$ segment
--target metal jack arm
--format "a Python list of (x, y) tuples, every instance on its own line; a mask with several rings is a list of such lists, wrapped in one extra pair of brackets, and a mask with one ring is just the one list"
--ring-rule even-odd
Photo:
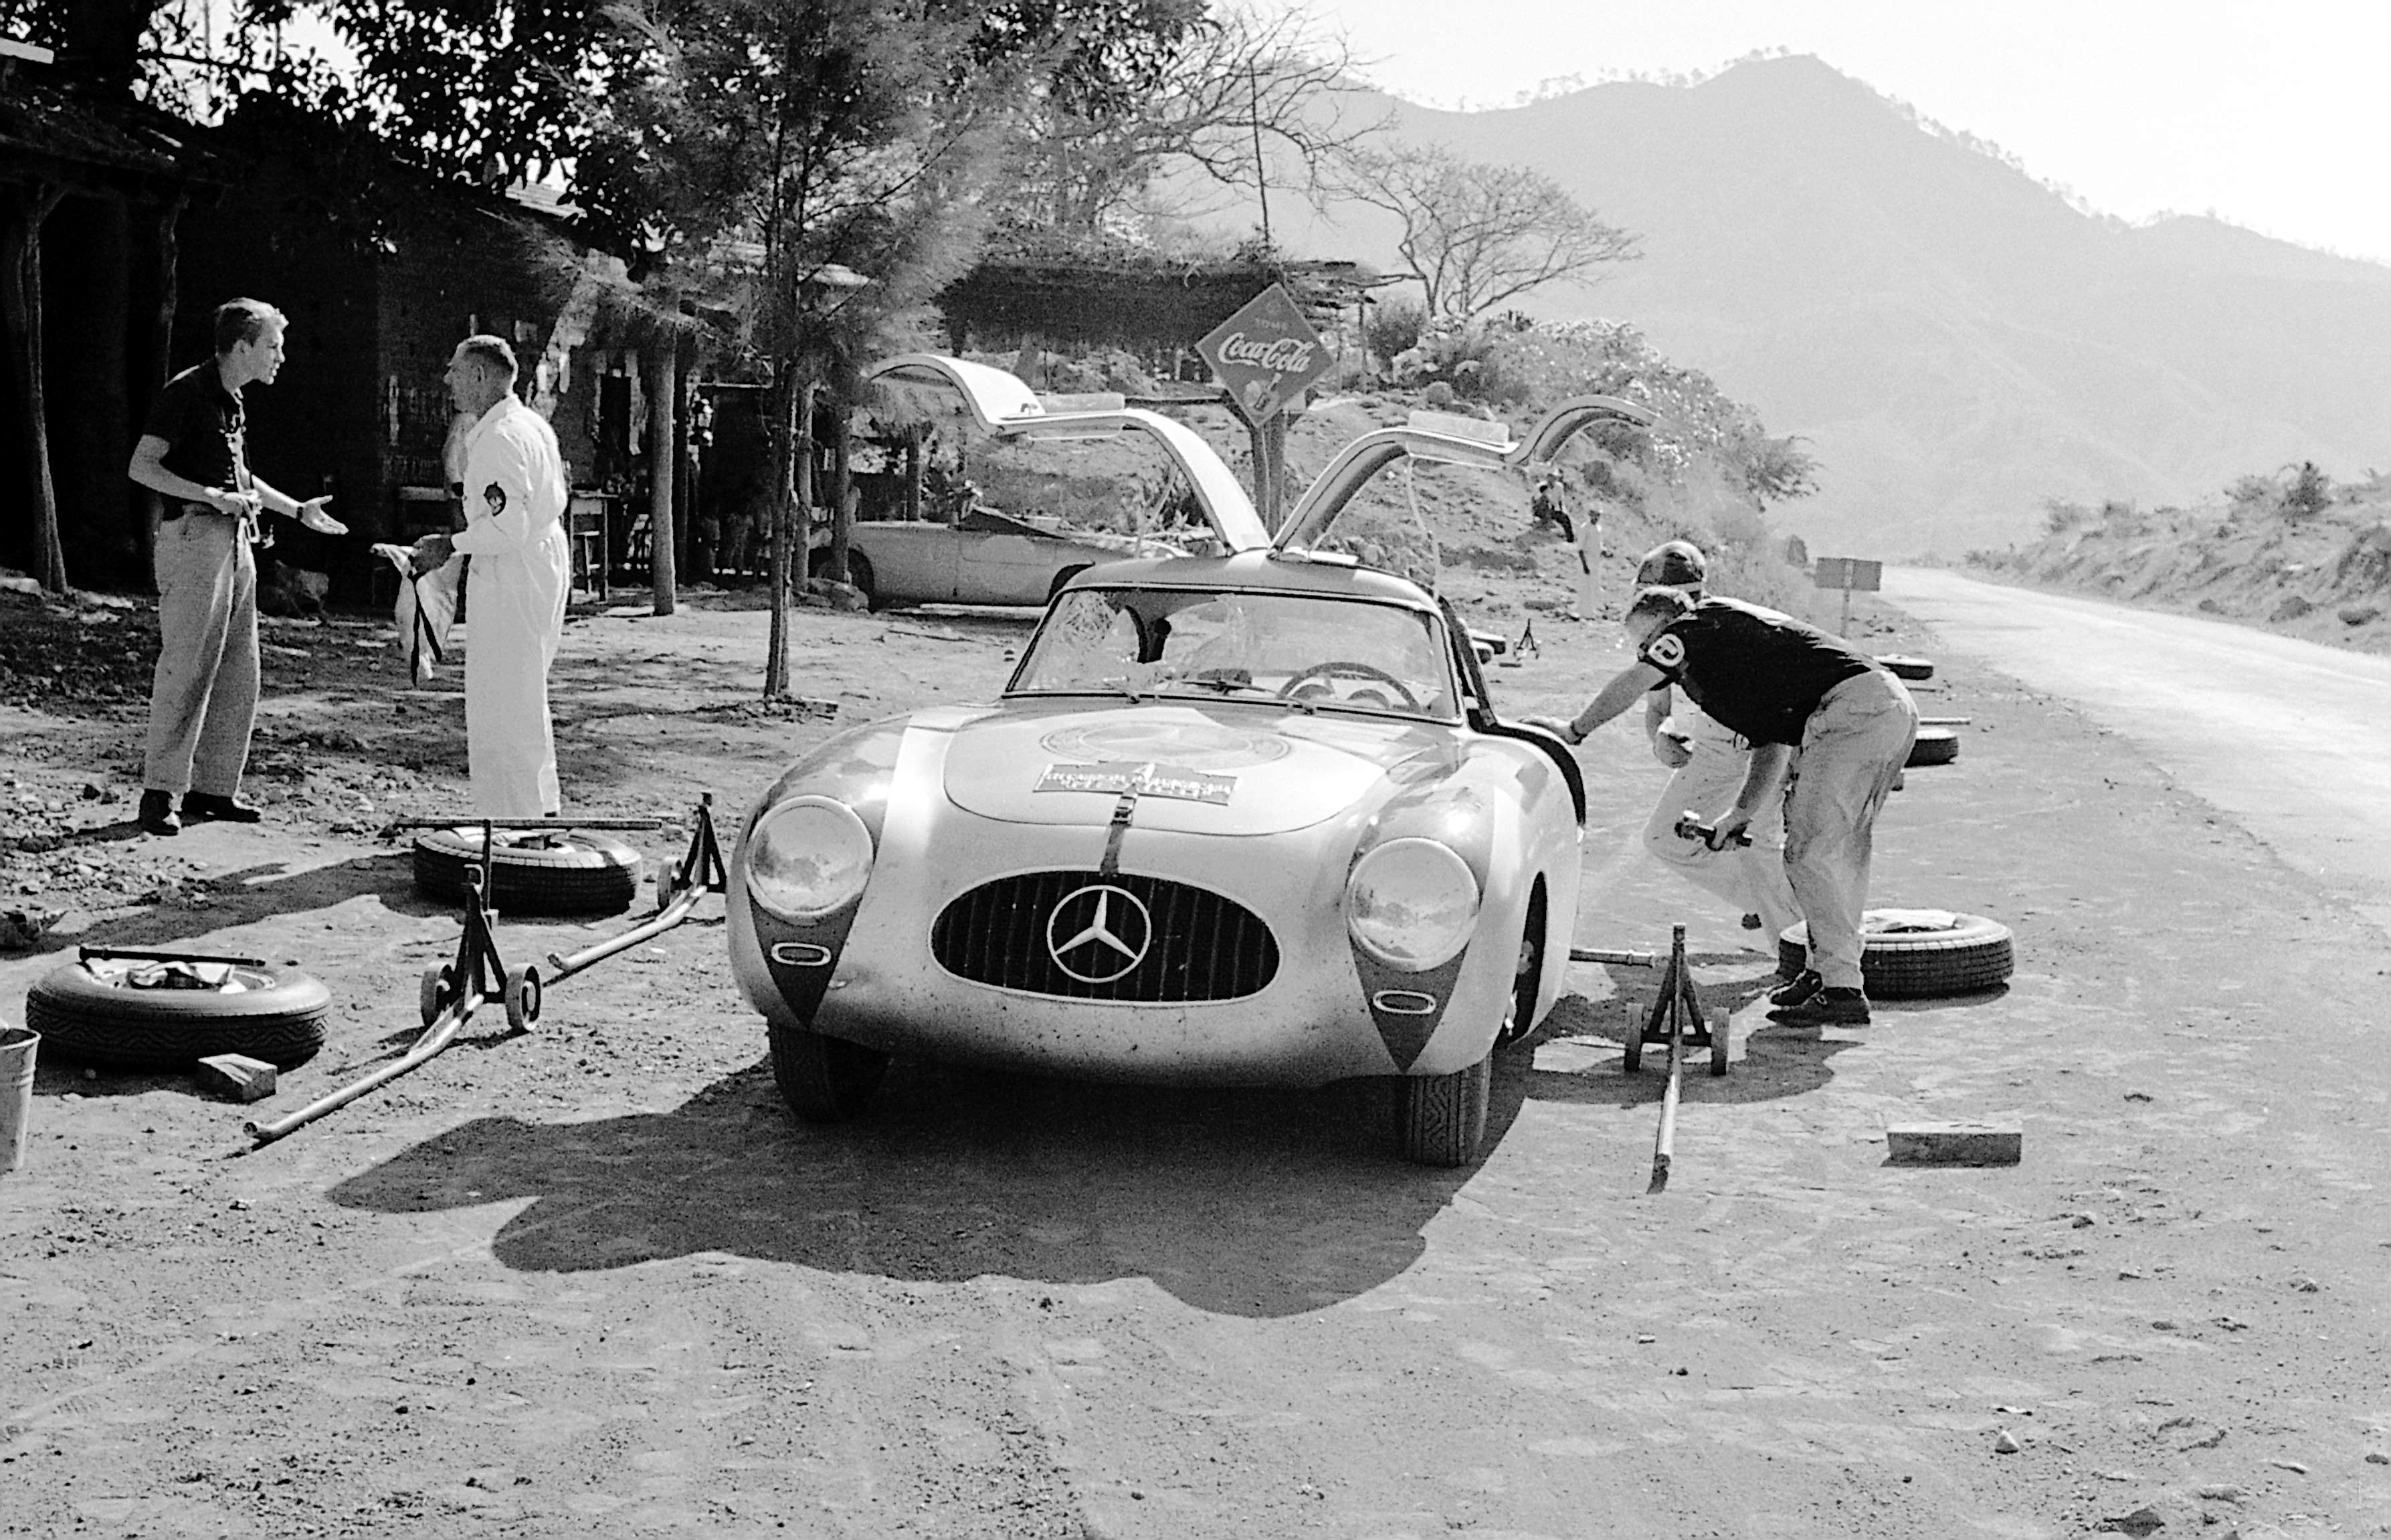
[(381, 1086), (418, 1068), (450, 1047), (474, 1011), (492, 998), (491, 977), (507, 978), (489, 927), (490, 914), (482, 902), (487, 878), (489, 852), (486, 828), (483, 868), (469, 873), (464, 926), (454, 964), (433, 969), (424, 981), (423, 1006), (424, 1030), (403, 1056), (278, 1119), (246, 1124), (254, 1150), (278, 1139)]
[(711, 813), (712, 793), (703, 793), (691, 841), (677, 868), (659, 878), (659, 912), (650, 920), (623, 934), (568, 955), (549, 953), (548, 982), (559, 982), (629, 948), (673, 928), (687, 919), (704, 894), (727, 892), (728, 878)]

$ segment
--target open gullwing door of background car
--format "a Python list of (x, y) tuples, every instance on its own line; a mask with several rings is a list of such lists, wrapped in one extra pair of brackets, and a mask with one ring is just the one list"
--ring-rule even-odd
[(1596, 395), (1569, 398), (1552, 408), (1518, 442), (1509, 458), (1511, 465), (1528, 470), (1553, 459), (1564, 445), (1578, 433), (1609, 421), (1644, 428), (1662, 426), (1662, 420), (1650, 409), (1614, 396)]
[(1364, 485), (1388, 466), (1410, 459), (1493, 469), (1505, 468), (1515, 447), (1505, 424), (1444, 413), (1415, 411), (1403, 426), (1374, 430), (1356, 438), (1341, 449), (1298, 500), (1273, 545), (1281, 551), (1310, 550), (1325, 538), (1340, 514)]
[(1118, 396), (1094, 408), (1057, 409), (1019, 378), (994, 367), (940, 355), (909, 353), (880, 361), (866, 369), (868, 379), (945, 382), (957, 390), (976, 424), (992, 434), (1032, 439), (1095, 438), (1133, 432), (1151, 437), (1183, 474), (1212, 531), (1227, 552), (1269, 548), (1270, 536), (1235, 473), (1200, 435), (1183, 424), (1152, 410), (1120, 405)]

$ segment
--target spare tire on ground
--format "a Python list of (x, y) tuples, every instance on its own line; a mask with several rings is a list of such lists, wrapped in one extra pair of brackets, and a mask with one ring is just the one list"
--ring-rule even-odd
[(1958, 758), (1959, 751), (1958, 731), (1950, 728), (1927, 727), (1919, 729), (1916, 739), (1905, 762), (1906, 767), (1935, 766), (1952, 763)]
[(1912, 680), (1924, 680), (1932, 678), (1935, 670), (1933, 663), (1927, 659), (1912, 656), (1892, 654), (1878, 656), (1877, 661), (1897, 678)]
[(36, 982), (26, 997), (26, 1024), (43, 1036), (43, 1055), (118, 1068), (175, 1070), (217, 1055), (239, 1054), (288, 1068), (306, 1061), (322, 1048), (330, 996), (322, 981), (294, 968), (213, 963), (183, 963), (94, 959), (58, 968)]
[[(1984, 917), (1938, 910), (1871, 909), (1863, 913), (1863, 977), (1868, 994), (1878, 999), (1923, 999), (1982, 992), (2008, 980), (2014, 968), (2013, 937), (2009, 927)], [(1779, 941), (1780, 970), (1789, 977), (1807, 966), (1808, 930), (1805, 921), (1787, 928)]]
[[(501, 913), (557, 915), (610, 914), (628, 910), (637, 896), (643, 858), (630, 846), (603, 833), (568, 829), (497, 831), (494, 835), (489, 904)], [(483, 834), (478, 826), (460, 825), (420, 832), (413, 844), (414, 881), (420, 895), (446, 902), (462, 902), (470, 889), (468, 874), (480, 870)]]

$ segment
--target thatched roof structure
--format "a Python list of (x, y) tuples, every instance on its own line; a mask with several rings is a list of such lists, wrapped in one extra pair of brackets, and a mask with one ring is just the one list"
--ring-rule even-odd
[(991, 256), (942, 293), (938, 302), (954, 348), (1002, 349), (1031, 340), (1053, 345), (1114, 346), (1135, 351), (1192, 346), (1273, 282), (1283, 282), (1315, 322), (1351, 309), (1368, 290), (1388, 280), (1357, 263), (1227, 259), (1190, 262), (1147, 257), (1026, 255)]

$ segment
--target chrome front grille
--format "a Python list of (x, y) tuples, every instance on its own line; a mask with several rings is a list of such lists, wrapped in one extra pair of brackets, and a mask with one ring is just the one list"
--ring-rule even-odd
[[(1014, 875), (972, 889), (949, 904), (933, 925), (931, 941), (936, 961), (951, 973), (972, 981), (1060, 998), (1158, 1003), (1234, 1000), (1259, 992), (1270, 984), (1279, 965), (1278, 949), (1266, 923), (1241, 905), (1203, 888), (1152, 876), (1056, 870)], [(1140, 937), (1124, 934), (1142, 923), (1145, 933), (1134, 963), (1128, 954)], [(1100, 929), (1108, 937), (1059, 946)]]

